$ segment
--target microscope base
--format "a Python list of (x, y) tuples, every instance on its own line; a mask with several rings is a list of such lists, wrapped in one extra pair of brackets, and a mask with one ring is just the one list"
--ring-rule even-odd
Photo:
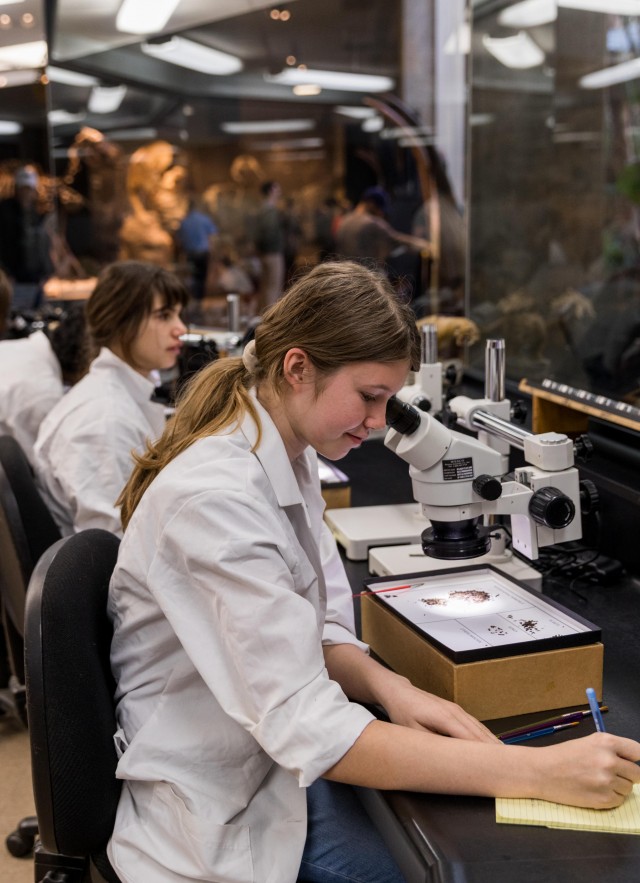
[(369, 549), (374, 546), (394, 545), (419, 542), (422, 533), (429, 524), (422, 514), (420, 506), (416, 503), (408, 504), (364, 506), (348, 508), (326, 509), (324, 517), (336, 540), (344, 549), (347, 558), (351, 560), (366, 560)]
[(490, 553), (473, 559), (449, 561), (427, 557), (423, 552), (420, 544), (410, 544), (369, 549), (369, 569), (372, 574), (383, 576), (458, 568), (468, 564), (489, 564), (514, 579), (524, 583), (536, 591), (542, 591), (542, 575), (510, 552)]

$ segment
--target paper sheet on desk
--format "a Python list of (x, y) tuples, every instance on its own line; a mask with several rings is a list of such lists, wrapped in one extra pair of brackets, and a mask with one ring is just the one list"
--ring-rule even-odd
[(640, 785), (636, 784), (632, 792), (621, 806), (613, 809), (599, 810), (578, 808), (535, 799), (518, 799), (496, 798), (496, 819), (497, 823), (544, 826), (554, 828), (628, 834), (640, 834)]

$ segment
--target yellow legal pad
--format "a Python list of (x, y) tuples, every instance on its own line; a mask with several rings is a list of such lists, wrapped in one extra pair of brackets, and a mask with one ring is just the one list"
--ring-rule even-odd
[(525, 799), (496, 798), (496, 819), (497, 823), (542, 826), (553, 828), (629, 834), (640, 834), (640, 785), (635, 784), (632, 792), (621, 806), (613, 809), (601, 810), (579, 808), (536, 799)]

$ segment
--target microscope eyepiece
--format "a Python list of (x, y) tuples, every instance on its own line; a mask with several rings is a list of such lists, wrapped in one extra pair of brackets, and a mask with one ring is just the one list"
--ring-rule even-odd
[(389, 400), (386, 407), (386, 424), (403, 435), (411, 435), (420, 425), (421, 419), (419, 411), (411, 405), (400, 400), (395, 396), (392, 396)]

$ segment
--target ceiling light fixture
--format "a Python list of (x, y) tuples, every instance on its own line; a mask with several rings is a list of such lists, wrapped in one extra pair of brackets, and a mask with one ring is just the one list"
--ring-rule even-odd
[(13, 121), (8, 121), (0, 120), (0, 135), (10, 135), (17, 134), (21, 132), (23, 128), (21, 124), (17, 122)]
[(49, 65), (46, 69), (47, 76), (50, 81), (61, 84), (83, 87), (95, 86), (99, 84), (99, 80), (92, 76), (61, 68)]
[(27, 85), (37, 82), (40, 78), (40, 72), (37, 70), (12, 70), (0, 74), (0, 88), (6, 88)]
[(556, 0), (559, 7), (617, 15), (640, 15), (640, 0)]
[(305, 131), (314, 128), (315, 122), (309, 119), (291, 119), (287, 120), (246, 121), (232, 122), (225, 122), (221, 124), (222, 130), (229, 134), (252, 134), (263, 133), (284, 132)]
[(596, 89), (603, 88), (640, 78), (640, 58), (635, 58), (630, 60), (601, 70), (595, 71), (580, 78), (579, 83), (580, 87), (586, 89)]
[(292, 90), (295, 95), (300, 96), (315, 96), (321, 93), (322, 91), (321, 87), (316, 84), (299, 84), (294, 86)]
[(47, 115), (49, 123), (52, 127), (79, 122), (85, 119), (86, 115), (85, 113), (73, 113), (63, 109), (55, 109), (50, 111), (49, 111)]
[(116, 27), (120, 32), (138, 34), (150, 34), (157, 33), (164, 28), (179, 4), (179, 0), (155, 0), (151, 3), (146, 0), (124, 0), (116, 16)]
[(47, 46), (44, 40), (18, 44), (14, 44), (0, 48), (0, 70), (35, 68), (45, 67), (47, 60)]
[(158, 129), (150, 127), (138, 127), (140, 128), (119, 129), (109, 130), (108, 135), (110, 140), (136, 141), (151, 140), (158, 138)]
[(513, 69), (529, 69), (542, 64), (545, 58), (545, 54), (529, 35), (521, 31), (516, 35), (504, 38), (494, 38), (484, 33), (482, 40), (483, 44), (489, 53), (506, 67)]
[(324, 139), (320, 137), (310, 137), (306, 138), (296, 138), (276, 141), (268, 140), (257, 141), (247, 145), (251, 150), (264, 151), (296, 150), (309, 149), (316, 149), (324, 146)]
[(297, 68), (290, 68), (273, 75), (265, 74), (264, 79), (271, 83), (289, 86), (308, 84), (314, 84), (323, 88), (344, 91), (354, 91), (371, 93), (389, 91), (395, 86), (394, 80), (385, 76), (323, 70), (317, 70)]
[(182, 37), (173, 36), (169, 39), (161, 42), (152, 42), (142, 43), (140, 47), (145, 54), (176, 65), (199, 72), (212, 75), (229, 75), (242, 70), (243, 64), (241, 60), (234, 56)]
[(358, 106), (352, 106), (338, 105), (333, 108), (335, 113), (357, 120), (362, 120), (376, 116), (376, 112), (372, 107)]
[(578, 10), (620, 15), (640, 15), (640, 0), (525, 0), (505, 9), (498, 15), (498, 23), (504, 27), (523, 28), (540, 26), (555, 21), (557, 17), (557, 11), (559, 7)]
[(88, 104), (88, 110), (93, 113), (106, 114), (116, 111), (120, 106), (124, 98), (127, 91), (127, 87), (122, 85), (114, 87), (104, 87), (98, 86), (93, 88), (90, 94)]
[(501, 26), (516, 28), (524, 28), (540, 26), (555, 21), (557, 17), (557, 0), (525, 0), (501, 11), (498, 17), (498, 22)]
[(369, 133), (373, 133), (382, 131), (384, 127), (384, 121), (382, 117), (378, 115), (367, 119), (362, 123), (361, 127), (362, 131)]
[(19, 3), (24, 2), (24, 0), (0, 0), (0, 6), (12, 5), (16, 5)]

